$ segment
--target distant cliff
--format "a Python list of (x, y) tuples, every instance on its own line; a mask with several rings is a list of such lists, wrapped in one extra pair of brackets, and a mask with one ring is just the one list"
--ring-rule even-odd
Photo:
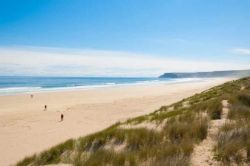
[(200, 78), (209, 77), (243, 77), (250, 76), (250, 70), (232, 70), (228, 71), (218, 71), (204, 72), (200, 72), (180, 73), (165, 73), (162, 75), (158, 77), (160, 78), (192, 78), (196, 77)]

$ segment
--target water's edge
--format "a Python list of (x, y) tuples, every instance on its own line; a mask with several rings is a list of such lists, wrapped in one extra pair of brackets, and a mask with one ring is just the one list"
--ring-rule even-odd
[(185, 78), (179, 79), (157, 78), (137, 78), (105, 77), (92, 77), (94, 78), (88, 77), (30, 77), (0, 76), (0, 96), (7, 95), (23, 94), (30, 93), (48, 92), (61, 91), (76, 90), (74, 89), (86, 90), (91, 89), (108, 87), (125, 86), (137, 85), (158, 84), (169, 84), (178, 83), (191, 82), (204, 81), (209, 78)]

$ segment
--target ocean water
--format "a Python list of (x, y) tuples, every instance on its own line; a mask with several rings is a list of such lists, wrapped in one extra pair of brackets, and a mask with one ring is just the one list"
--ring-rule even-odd
[(106, 87), (117, 86), (131, 85), (138, 84), (146, 84), (167, 83), (178, 83), (190, 81), (199, 81), (202, 79), (196, 78), (177, 79), (159, 78), (138, 78), (132, 77), (134, 78), (116, 77), (32, 77), (10, 76), (0, 76), (0, 95), (7, 95), (23, 93), (31, 93), (51, 91), (67, 90), (78, 89), (86, 89)]

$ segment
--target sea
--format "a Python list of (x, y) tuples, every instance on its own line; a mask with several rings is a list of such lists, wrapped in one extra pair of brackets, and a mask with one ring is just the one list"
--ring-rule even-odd
[(20, 76), (0, 76), (0, 95), (8, 95), (28, 93), (28, 94), (35, 93), (53, 91), (62, 91), (78, 89), (89, 89), (109, 87), (122, 86), (138, 85), (143, 84), (165, 84), (182, 83), (187, 82), (200, 81), (205, 80), (200, 78), (190, 78), (172, 79), (168, 78), (146, 77), (42, 77)]

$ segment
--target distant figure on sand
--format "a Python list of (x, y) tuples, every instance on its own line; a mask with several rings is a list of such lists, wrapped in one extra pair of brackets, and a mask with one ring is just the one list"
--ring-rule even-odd
[(64, 116), (65, 115), (61, 114), (61, 121), (63, 121)]
[(47, 110), (47, 105), (45, 105), (44, 108), (44, 110)]
[(34, 97), (32, 93), (30, 96), (30, 98), (33, 98)]

